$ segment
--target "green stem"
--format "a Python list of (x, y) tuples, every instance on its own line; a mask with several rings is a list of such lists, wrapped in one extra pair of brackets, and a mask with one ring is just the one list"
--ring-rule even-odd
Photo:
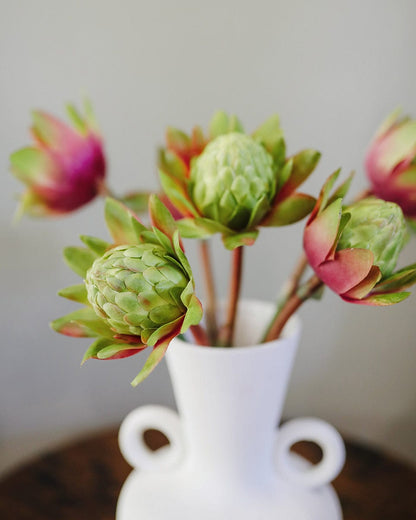
[(232, 347), (234, 332), (238, 301), (241, 289), (242, 270), (243, 262), (243, 245), (234, 249), (232, 253), (232, 265), (229, 292), (229, 297), (227, 310), (226, 321), (221, 330), (219, 336), (219, 345), (227, 347)]
[(280, 311), (272, 323), (266, 336), (264, 341), (272, 341), (278, 338), (285, 325), (289, 319), (302, 303), (311, 297), (324, 283), (314, 274), (307, 282), (298, 288), (296, 292), (289, 297), (280, 309)]
[(208, 242), (205, 239), (200, 242), (200, 254), (203, 268), (205, 285), (206, 303), (205, 309), (207, 332), (209, 340), (211, 345), (215, 345), (217, 340), (218, 330), (216, 316), (216, 297), (214, 280)]

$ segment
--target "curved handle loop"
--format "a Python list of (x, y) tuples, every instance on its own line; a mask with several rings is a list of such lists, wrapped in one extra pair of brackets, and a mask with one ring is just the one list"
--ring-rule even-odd
[[(345, 446), (341, 436), (335, 428), (323, 420), (312, 418), (301, 418), (289, 421), (282, 426), (277, 433), (275, 454), (278, 470), (288, 479), (297, 484), (310, 488), (322, 486), (332, 481), (340, 473), (345, 461)], [(319, 445), (323, 453), (322, 460), (315, 465), (301, 464), (290, 451), (291, 446), (300, 441), (310, 441)]]
[[(160, 406), (150, 405), (138, 408), (129, 413), (123, 421), (119, 431), (119, 446), (123, 456), (130, 465), (138, 469), (150, 471), (165, 470), (171, 468), (176, 465), (183, 456), (184, 452), (184, 446), (183, 437), (179, 415), (171, 409)], [(170, 444), (155, 451), (153, 451), (144, 443), (143, 434), (147, 429), (156, 429), (162, 431), (167, 437)]]

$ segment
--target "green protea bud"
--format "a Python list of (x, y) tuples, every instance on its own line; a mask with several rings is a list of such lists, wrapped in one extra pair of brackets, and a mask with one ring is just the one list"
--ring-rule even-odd
[(60, 291), (61, 296), (82, 304), (84, 307), (55, 320), (50, 324), (57, 332), (74, 337), (91, 337), (96, 338), (84, 354), (83, 362), (89, 359), (118, 359), (134, 355), (150, 346), (152, 350), (140, 372), (131, 384), (135, 386), (148, 376), (162, 359), (172, 339), (200, 322), (202, 317), (202, 306), (195, 294), (192, 270), (185, 255), (175, 222), (169, 211), (155, 195), (149, 197), (149, 213), (153, 226), (147, 229), (129, 209), (118, 201), (108, 198), (105, 205), (105, 217), (111, 235), (114, 240), (113, 245), (95, 237), (81, 236), (82, 240), (87, 247), (67, 247), (64, 252), (65, 260), (74, 271), (83, 278), (84, 283), (72, 286)]
[(162, 246), (144, 243), (136, 245), (124, 245), (112, 249), (96, 260), (88, 271), (86, 277), (86, 283), (88, 299), (97, 314), (107, 322), (111, 329), (120, 334), (141, 336), (142, 342), (147, 343), (151, 334), (156, 331), (162, 326), (171, 322), (184, 315), (186, 309), (181, 299), (181, 295), (189, 281), (181, 267), (166, 252)]
[(374, 255), (374, 264), (379, 267), (383, 277), (389, 276), (393, 271), (397, 262), (398, 256), (406, 241), (406, 226), (402, 211), (397, 204), (374, 198), (366, 198), (345, 208), (345, 212), (350, 214), (350, 220), (342, 232), (337, 248), (338, 250), (350, 248), (362, 248), (371, 250)]
[(271, 155), (258, 143), (249, 136), (235, 132), (219, 136), (211, 142), (197, 159), (192, 163), (189, 190), (190, 195), (195, 205), (203, 216), (218, 222), (235, 231), (240, 231), (258, 224), (270, 209), (276, 190), (276, 174), (273, 168), (273, 160)]

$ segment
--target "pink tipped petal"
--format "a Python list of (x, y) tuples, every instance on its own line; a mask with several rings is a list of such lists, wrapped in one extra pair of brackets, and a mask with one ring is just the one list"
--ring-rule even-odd
[(390, 170), (394, 168), (398, 164), (410, 156), (414, 157), (416, 150), (416, 121), (408, 120), (390, 131), (383, 140), (383, 143), (385, 147), (385, 154), (382, 158), (383, 162), (383, 166)]
[(71, 148), (77, 144), (83, 138), (71, 128), (58, 119), (43, 111), (33, 111), (32, 115), (33, 119), (32, 133), (36, 141), (44, 146), (53, 150), (59, 151), (67, 147)]
[[(41, 214), (62, 214), (70, 212), (84, 205), (93, 199), (100, 191), (105, 175), (106, 166), (102, 142), (98, 134), (88, 131), (83, 134), (50, 115), (36, 110), (33, 114), (34, 125), (32, 129), (35, 145), (18, 151), (11, 156), (11, 163), (12, 171), (17, 178), (29, 186), (36, 199), (36, 213)], [(77, 113), (73, 112), (73, 116), (79, 119), (77, 129), (81, 124), (82, 117)], [(43, 204), (45, 211), (39, 210)]]
[(370, 271), (367, 276), (364, 280), (342, 295), (344, 297), (355, 299), (361, 299), (367, 296), (381, 278), (382, 276), (379, 267), (375, 265), (371, 267)]
[(33, 147), (27, 147), (17, 151), (10, 156), (11, 167), (12, 171), (17, 178), (29, 186), (37, 185), (40, 186), (54, 186), (55, 183), (62, 178), (61, 170), (54, 160), (46, 151)]
[(305, 227), (303, 242), (306, 255), (311, 266), (314, 268), (324, 261), (333, 246), (337, 236), (338, 228), (341, 216), (342, 200), (338, 199), (329, 206), (318, 216), (310, 223)]
[(376, 133), (375, 138), (376, 139), (381, 137), (387, 133), (399, 124), (400, 118), (402, 112), (402, 108), (397, 108), (389, 114), (382, 123), (378, 129)]
[(372, 267), (374, 257), (371, 251), (364, 249), (353, 248), (346, 249), (336, 252), (334, 260), (327, 261), (318, 266), (315, 270), (319, 278), (329, 287), (335, 292), (339, 294), (343, 294), (350, 290), (365, 279), (369, 273)]

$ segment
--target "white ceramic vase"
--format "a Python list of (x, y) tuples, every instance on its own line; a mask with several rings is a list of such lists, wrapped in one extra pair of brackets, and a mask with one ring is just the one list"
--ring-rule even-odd
[[(300, 323), (292, 317), (280, 339), (266, 344), (259, 344), (259, 338), (274, 310), (271, 304), (254, 301), (241, 301), (236, 326), (238, 347), (226, 348), (196, 346), (176, 338), (168, 348), (167, 360), (179, 413), (160, 406), (145, 406), (132, 411), (122, 423), (119, 439), (121, 452), (134, 469), (123, 486), (117, 506), (117, 520), (342, 520), (342, 514), (337, 496), (329, 483), (341, 470), (345, 457), (344, 445), (338, 432), (326, 422), (312, 418), (293, 419), (277, 429), (300, 334)], [(290, 446), (301, 440), (315, 441), (323, 450), (323, 459), (313, 466), (290, 451)], [(158, 429), (168, 437), (171, 444), (152, 453), (143, 442), (143, 432), (151, 428)]]

